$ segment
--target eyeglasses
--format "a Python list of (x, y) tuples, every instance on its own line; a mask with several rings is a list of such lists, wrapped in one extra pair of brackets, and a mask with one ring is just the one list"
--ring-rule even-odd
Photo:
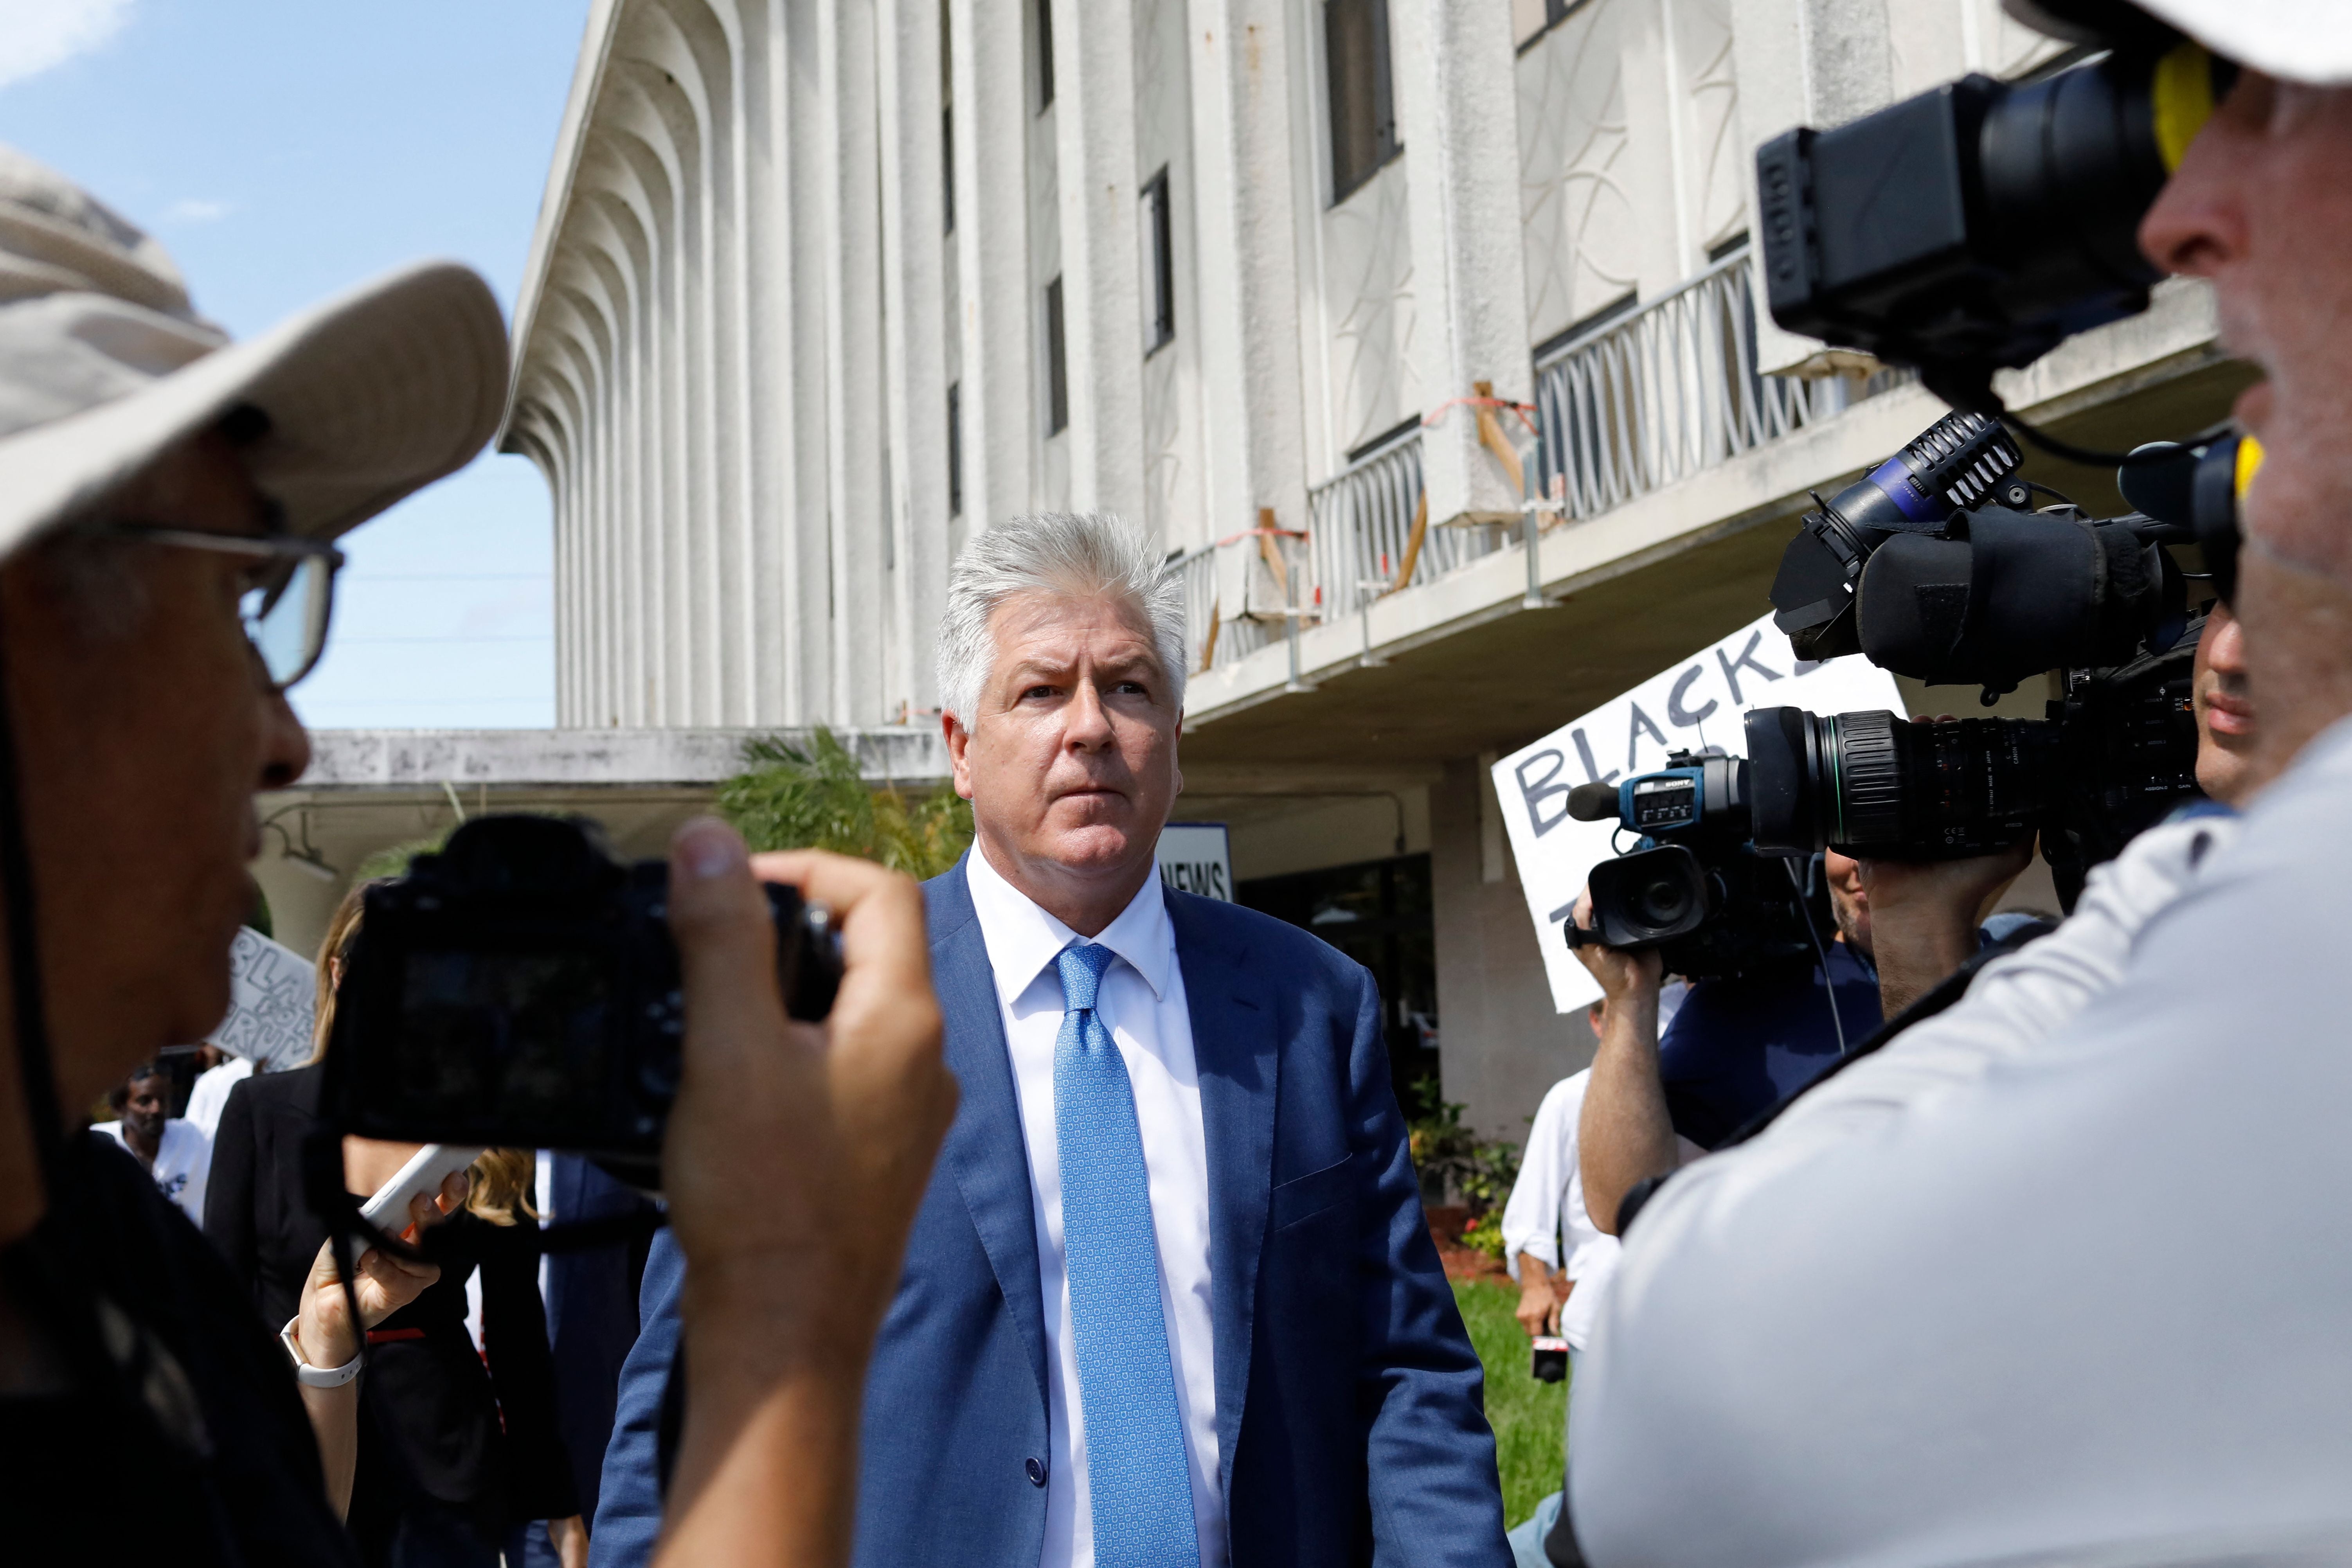
[(257, 563), (239, 605), (245, 629), (274, 690), (281, 692), (301, 680), (317, 664), (322, 653), (331, 618), (334, 577), (347, 558), (327, 541), (283, 534), (251, 536), (121, 524), (99, 531), (110, 536), (248, 558)]

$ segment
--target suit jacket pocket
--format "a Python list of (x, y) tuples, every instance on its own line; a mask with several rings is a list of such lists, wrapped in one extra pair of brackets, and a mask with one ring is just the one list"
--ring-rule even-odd
[(1335, 1164), (1274, 1186), (1271, 1196), (1271, 1230), (1280, 1231), (1344, 1204), (1353, 1196), (1353, 1158), (1344, 1158)]

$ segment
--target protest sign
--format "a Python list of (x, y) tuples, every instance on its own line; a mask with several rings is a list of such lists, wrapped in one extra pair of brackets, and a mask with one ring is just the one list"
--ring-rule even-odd
[(1593, 864), (1612, 855), (1615, 821), (1581, 822), (1568, 816), (1568, 792), (1584, 782), (1609, 782), (1664, 767), (1669, 751), (1713, 749), (1729, 757), (1745, 755), (1744, 715), (1751, 707), (1791, 706), (1820, 713), (1903, 709), (1894, 677), (1857, 656), (1816, 664), (1801, 661), (1768, 615), (1495, 764), (1492, 778), (1558, 1011), (1568, 1012), (1600, 998), (1601, 989), (1565, 945), (1563, 926)]
[(301, 1064), (310, 1055), (316, 999), (315, 967), (298, 954), (248, 928), (239, 928), (232, 950), (232, 1002), (228, 1014), (208, 1037), (210, 1042), (236, 1056), (250, 1059), (260, 1071), (280, 1071)]
[(1234, 901), (1228, 832), (1224, 823), (1171, 823), (1164, 827), (1157, 846), (1158, 866), (1163, 882), (1174, 889), (1227, 902)]

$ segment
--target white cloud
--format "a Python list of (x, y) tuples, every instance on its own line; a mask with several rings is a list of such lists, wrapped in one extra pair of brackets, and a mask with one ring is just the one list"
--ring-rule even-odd
[(225, 201), (189, 198), (174, 202), (161, 216), (164, 225), (181, 225), (206, 224), (219, 220), (235, 210), (233, 204)]
[(134, 0), (0, 0), (0, 88), (31, 78), (107, 44), (129, 20)]

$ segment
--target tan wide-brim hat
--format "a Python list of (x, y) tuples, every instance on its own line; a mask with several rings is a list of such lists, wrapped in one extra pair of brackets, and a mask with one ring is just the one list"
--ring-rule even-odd
[[(2129, 5), (2161, 21), (2231, 61), (2282, 79), (2318, 86), (2352, 85), (2352, 0), (2128, 0)], [(2003, 0), (2004, 8), (2023, 23), (2057, 37), (2078, 40), (2097, 31), (2101, 14), (2117, 8), (2117, 0)]]
[(489, 288), (471, 269), (446, 262), (412, 266), (310, 308), (241, 344), (194, 314), (177, 269), (153, 239), (41, 163), (0, 146), (0, 558), (82, 510), (168, 447), (248, 405), (267, 416), (266, 432), (241, 450), (257, 486), (283, 507), (288, 528), (309, 537), (333, 538), (471, 459), (496, 430), (503, 407), (509, 350), (503, 319)]

